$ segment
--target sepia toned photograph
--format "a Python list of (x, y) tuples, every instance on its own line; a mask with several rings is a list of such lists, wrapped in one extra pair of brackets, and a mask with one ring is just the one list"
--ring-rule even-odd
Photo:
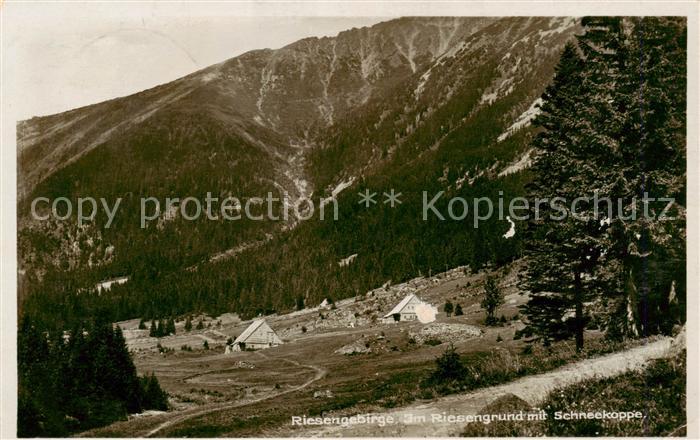
[(660, 12), (643, 6), (614, 14), (602, 9), (507, 11), (495, 14), (468, 5), (408, 7), (383, 3), (362, 5), (245, 3), (4, 3), (2, 9), (3, 149), (14, 188), (8, 211), (16, 228), (3, 243), (3, 258), (17, 263), (5, 288), (14, 305), (3, 312), (16, 334), (6, 335), (15, 387), (4, 393), (3, 422), (16, 437), (205, 437), (685, 437), (691, 434), (686, 339), (692, 337), (692, 278), (698, 270), (688, 232), (693, 193), (687, 180), (697, 140), (696, 76), (697, 5)]

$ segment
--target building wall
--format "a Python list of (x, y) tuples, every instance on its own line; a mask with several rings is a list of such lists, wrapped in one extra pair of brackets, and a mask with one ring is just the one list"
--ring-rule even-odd
[[(417, 316), (415, 311), (417, 306), (423, 303), (423, 301), (416, 297), (414, 297), (404, 306), (398, 314), (400, 317), (400, 321), (413, 321), (417, 320)], [(383, 323), (391, 323), (396, 322), (392, 314), (391, 316), (387, 317), (381, 319)]]
[(416, 307), (422, 303), (420, 299), (416, 297), (412, 299), (406, 304), (400, 313), (401, 321), (410, 321), (417, 320), (417, 316), (415, 312)]
[(245, 342), (247, 347), (251, 347), (253, 343), (254, 344), (264, 346), (268, 346), (271, 344), (275, 345), (279, 343), (279, 338), (275, 334), (268, 326), (262, 325), (252, 334), (247, 338)]
[(282, 341), (267, 323), (264, 323), (257, 327), (244, 341), (240, 341), (246, 349), (263, 349), (282, 344)]
[[(269, 344), (265, 343), (247, 343), (246, 346), (246, 348), (255, 349), (260, 349), (269, 348), (270, 346)], [(278, 345), (273, 343), (272, 345)]]

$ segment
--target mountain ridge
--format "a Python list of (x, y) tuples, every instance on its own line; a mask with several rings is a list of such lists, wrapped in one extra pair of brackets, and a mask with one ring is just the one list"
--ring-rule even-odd
[[(384, 68), (405, 77), (407, 64), (416, 70), (414, 57), (423, 57), (441, 48), (426, 43), (424, 52), (411, 52), (415, 38), (427, 38), (431, 43), (441, 31), (430, 26), (408, 32), (410, 36), (405, 45), (381, 30), (403, 23), (401, 18), (369, 27), (340, 32), (336, 37), (310, 38), (297, 41), (278, 49), (254, 50), (202, 69), (178, 79), (140, 92), (56, 114), (18, 122), (19, 193), (22, 198), (49, 175), (109, 139), (112, 135), (142, 122), (164, 107), (176, 105), (190, 95), (199, 93), (202, 101), (216, 101), (218, 107), (215, 112), (225, 112), (224, 120), (234, 126), (239, 125), (241, 134), (249, 134), (251, 122), (270, 130), (269, 136), (282, 135), (297, 141), (309, 137), (304, 132), (321, 120), (331, 124), (334, 116), (364, 100), (371, 91), (360, 85), (357, 72), (347, 67), (360, 61), (360, 75), (364, 80), (384, 73)], [(372, 64), (372, 44), (389, 51), (393, 42), (394, 52), (382, 59), (387, 63)], [(453, 34), (474, 19), (449, 20), (454, 28)], [(336, 78), (335, 67), (348, 69), (347, 78)], [(287, 78), (286, 84), (276, 85), (280, 77)], [(402, 63), (399, 53), (403, 49), (406, 58)], [(105, 118), (104, 113), (113, 113), (115, 118)], [(303, 99), (314, 102), (296, 104)], [(436, 24), (445, 19), (433, 19)], [(422, 23), (415, 19), (408, 22)]]
[[(511, 129), (541, 94), (553, 74), (561, 47), (580, 29), (576, 19), (562, 17), (490, 18), (431, 18), (411, 17), (340, 33), (338, 37), (301, 40), (277, 50), (252, 51), (147, 91), (68, 112), (69, 119), (58, 115), (37, 119), (19, 129), (20, 220), (19, 253), (28, 291), (43, 289), (65, 295), (110, 277), (130, 275), (132, 281), (115, 289), (128, 291), (125, 298), (144, 290), (154, 298), (179, 285), (180, 307), (211, 294), (220, 298), (218, 307), (245, 307), (247, 312), (288, 307), (298, 294), (314, 301), (330, 289), (342, 298), (390, 279), (398, 280), (435, 267), (484, 263), (489, 259), (504, 261), (517, 249), (517, 236), (508, 242), (502, 236), (509, 225), (496, 222), (471, 232), (454, 224), (418, 223), (412, 210), (421, 208), (409, 199), (394, 212), (359, 212), (351, 189), (393, 187), (405, 194), (444, 190), (453, 195), (498, 195), (497, 186), (516, 195), (527, 178), (529, 117)], [(252, 222), (190, 221), (164, 213), (144, 229), (139, 229), (139, 197), (196, 197), (203, 201), (208, 191), (215, 197), (259, 197), (271, 192), (295, 201), (304, 197), (337, 198), (342, 218), (330, 225), (313, 222)], [(39, 222), (28, 217), (30, 196), (79, 198), (85, 196), (125, 199), (111, 229), (101, 227), (101, 217), (81, 229), (69, 222)], [(281, 280), (252, 280), (273, 261), (287, 260), (279, 245), (297, 262), (308, 262), (302, 271), (267, 268)], [(324, 272), (319, 269), (357, 252), (365, 272)], [(404, 228), (389, 235), (379, 233), (394, 228), (398, 220)], [(394, 255), (395, 263), (382, 262), (385, 251)], [(163, 313), (148, 299), (148, 313)], [(203, 265), (215, 255), (229, 256)], [(133, 312), (132, 304), (116, 314)], [(184, 270), (197, 265), (197, 273)], [(206, 285), (207, 295), (198, 293)]]

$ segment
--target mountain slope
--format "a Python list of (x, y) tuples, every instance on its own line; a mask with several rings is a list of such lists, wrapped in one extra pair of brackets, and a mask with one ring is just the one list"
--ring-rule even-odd
[[(431, 151), (448, 150), (451, 141), (455, 140), (463, 145), (465, 133), (459, 131), (482, 114), (490, 118), (477, 142), (485, 144), (498, 143), (497, 137), (526, 111), (540, 95), (553, 73), (553, 66), (564, 43), (579, 29), (574, 18), (504, 18), (488, 25), (453, 46), (425, 68), (422, 72), (384, 95), (371, 100), (349, 116), (348, 120), (331, 127), (328, 135), (322, 138), (315, 178), (323, 184), (353, 167), (356, 174), (374, 174), (378, 166), (391, 162), (415, 161)], [(447, 179), (453, 182), (470, 169), (453, 170)], [(329, 169), (329, 163), (337, 167)]]
[(106, 141), (122, 136), (124, 132), (152, 118), (165, 109), (182, 108), (204, 112), (224, 123), (241, 136), (275, 144), (281, 142), (286, 146), (308, 139), (310, 128), (328, 125), (371, 97), (375, 92), (397, 83), (419, 70), (464, 38), (494, 20), (490, 19), (402, 19), (379, 24), (370, 28), (355, 29), (341, 33), (335, 38), (307, 38), (277, 50), (256, 50), (202, 70), (170, 83), (132, 95), (50, 116), (20, 122), (18, 126), (19, 163), (20, 172), (19, 195), (29, 194), (38, 182)]
[[(299, 296), (309, 301), (359, 294), (389, 279), (398, 280), (432, 268), (507, 260), (517, 255), (517, 239), (508, 241), (502, 236), (509, 224), (498, 218), (475, 229), (462, 222), (421, 221), (420, 191), (466, 196), (517, 196), (527, 176), (519, 171), (527, 167), (528, 124), (535, 102), (551, 77), (562, 46), (579, 29), (575, 20), (562, 18), (405, 18), (340, 33), (336, 38), (306, 39), (277, 50), (253, 51), (156, 88), (126, 97), (19, 124), (20, 257), (27, 292), (37, 293), (36, 310), (69, 295), (90, 311), (99, 306), (120, 317), (180, 313), (194, 309), (233, 310), (246, 314), (290, 308)], [(242, 197), (264, 196), (267, 192), (297, 198), (338, 196), (340, 221), (191, 221), (166, 213), (143, 229), (138, 226), (139, 198), (144, 197), (233, 196)], [(100, 219), (85, 228), (70, 222), (38, 222), (28, 218), (28, 201), (37, 196), (125, 198), (114, 226), (105, 230)], [(371, 211), (360, 209), (354, 193), (366, 188), (387, 192), (392, 186), (405, 195), (404, 203), (393, 211), (382, 205)], [(108, 277), (127, 275), (131, 280), (105, 297), (76, 300), (73, 293)], [(358, 253), (357, 263), (340, 269), (337, 260)], [(213, 255), (235, 256), (206, 263)]]

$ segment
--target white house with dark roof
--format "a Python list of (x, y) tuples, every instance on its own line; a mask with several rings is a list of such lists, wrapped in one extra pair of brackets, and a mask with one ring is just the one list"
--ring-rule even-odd
[(280, 345), (284, 342), (266, 322), (263, 318), (252, 322), (248, 328), (235, 339), (231, 351), (240, 351), (248, 349), (262, 349)]
[(424, 302), (414, 294), (409, 294), (389, 312), (381, 319), (385, 323), (390, 323), (402, 321), (412, 321), (417, 320), (416, 307)]

